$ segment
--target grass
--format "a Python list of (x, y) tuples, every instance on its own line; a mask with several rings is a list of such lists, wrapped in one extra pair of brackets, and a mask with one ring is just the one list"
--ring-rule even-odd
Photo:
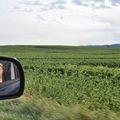
[(3, 120), (120, 120), (120, 97), (119, 99), (120, 92), (120, 57), (120, 48), (110, 48), (102, 47), (104, 48), (88, 47), (83, 47), (61, 46), (0, 46), (0, 55), (12, 56), (17, 58), (21, 61), (25, 71), (26, 83), (25, 92), (23, 96), (17, 99), (1, 101), (0, 104), (0, 119)]
[(56, 101), (52, 100), (47, 100), (49, 99), (43, 98), (39, 99), (34, 97), (35, 98), (27, 97), (24, 96), (19, 99), (14, 100), (2, 101), (0, 105), (1, 110), (0, 111), (1, 114), (0, 115), (1, 120), (119, 120), (120, 118), (120, 114), (118, 113), (111, 112), (111, 111), (106, 109), (102, 110), (98, 110), (94, 111), (90, 110), (84, 106), (79, 104), (73, 105), (68, 106), (68, 107), (61, 105), (59, 105)]

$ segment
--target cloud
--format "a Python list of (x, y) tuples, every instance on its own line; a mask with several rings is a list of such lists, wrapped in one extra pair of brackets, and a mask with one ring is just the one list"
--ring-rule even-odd
[(32, 0), (20, 0), (19, 3), (23, 5), (30, 6), (37, 6), (35, 7), (39, 6), (39, 8), (43, 11), (44, 11), (52, 9), (66, 9), (65, 4), (66, 2), (63, 0), (48, 0), (50, 1), (43, 0), (45, 1), (39, 0), (34, 0), (36, 1)]
[(25, 7), (14, 6), (13, 9), (17, 10), (18, 11), (25, 12), (29, 13), (35, 11), (33, 9)]
[(41, 2), (42, 1), (37, 0), (33, 1), (35, 0), (20, 0), (18, 1), (20, 4), (29, 5), (42, 5)]
[(73, 0), (73, 3), (76, 3), (74, 4), (79, 5), (87, 7), (91, 7), (95, 9), (109, 8), (112, 8), (110, 7), (120, 5), (120, 0)]
[[(6, 1), (3, 6), (0, 4), (3, 7), (0, 18), (0, 39), (5, 41), (9, 40), (8, 44), (13, 43), (16, 41), (16, 43), (31, 44), (64, 44), (68, 45), (69, 44), (73, 45), (88, 44), (103, 44), (116, 42), (120, 42), (119, 37), (120, 39), (120, 25), (119, 23), (120, 19), (119, 12), (120, 14), (120, 9), (119, 5), (117, 1), (116, 0), (117, 4), (112, 6), (111, 0), (48, 0), (13, 0), (13, 2), (14, 3), (8, 4), (6, 7)], [(102, 8), (107, 8), (111, 7), (111, 9), (104, 9)], [(11, 40), (15, 40), (12, 43)], [(12, 9), (14, 5), (14, 9), (10, 10)], [(22, 11), (20, 12), (17, 11)]]
[(67, 9), (68, 4), (71, 4), (69, 3), (74, 4), (79, 6), (90, 7), (96, 9), (111, 8), (112, 6), (116, 6), (120, 4), (120, 0), (48, 0), (50, 1), (46, 0), (19, 0), (18, 3), (26, 6), (32, 6), (36, 7), (39, 6), (39, 8), (41, 11), (45, 11), (49, 10), (58, 9), (62, 10), (63, 9)]
[(112, 5), (115, 6), (120, 5), (120, 0), (110, 0)]
[(37, 15), (38, 19), (39, 19), (45, 22), (47, 20), (39, 14)]
[(111, 7), (106, 4), (106, 0), (73, 0), (73, 4), (74, 3), (77, 5), (88, 7), (91, 7), (95, 9), (109, 8)]
[(81, 0), (73, 0), (74, 3), (78, 5), (81, 5), (82, 4)]
[(64, 9), (65, 9), (65, 4), (67, 3), (63, 0), (56, 0), (55, 2), (51, 2), (51, 7), (55, 8)]
[[(113, 17), (115, 14), (116, 13), (112, 13), (108, 15), (112, 10), (106, 9), (105, 10), (102, 8), (110, 8), (111, 1), (109, 0), (65, 0), (44, 0), (19, 0), (18, 3), (19, 3), (18, 6), (14, 7), (16, 10), (25, 12), (29, 12), (31, 13), (27, 15), (34, 17), (32, 18), (37, 20), (34, 21), (40, 21), (42, 22), (38, 24), (44, 23), (45, 24), (61, 24), (65, 26), (67, 25), (69, 26), (73, 26), (70, 24), (75, 24), (75, 23), (79, 25), (79, 24), (83, 24), (84, 20), (85, 22), (84, 26), (86, 26), (86, 23), (93, 23), (93, 21), (96, 21), (104, 26), (104, 23), (106, 26), (106, 23), (110, 25), (110, 24), (114, 24), (114, 22), (110, 16), (112, 15)], [(102, 15), (106, 12), (105, 16)], [(118, 2), (117, 0), (115, 1)], [(95, 9), (90, 9), (93, 8)], [(100, 10), (101, 12), (98, 11)], [(117, 16), (118, 18), (118, 15)]]
[(112, 8), (110, 6), (103, 4), (99, 4), (101, 5), (95, 7), (96, 9), (100, 9), (103, 8), (101, 9), (108, 8)]

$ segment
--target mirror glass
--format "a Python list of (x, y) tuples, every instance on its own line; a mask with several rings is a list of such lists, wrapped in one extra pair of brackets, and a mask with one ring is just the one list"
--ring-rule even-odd
[(4, 96), (13, 95), (19, 92), (20, 86), (20, 75), (19, 70), (15, 64), (15, 63), (8, 61), (0, 60), (0, 96)]

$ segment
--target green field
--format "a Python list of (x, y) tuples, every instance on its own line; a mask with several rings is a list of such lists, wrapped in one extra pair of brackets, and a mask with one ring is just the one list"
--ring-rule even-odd
[(12, 100), (0, 101), (0, 119), (3, 120), (120, 120), (120, 48), (94, 47), (82, 47), (60, 46), (0, 46), (0, 55), (16, 57), (19, 61), (20, 60), (24, 68), (26, 81), (25, 91), (24, 95), (20, 98)]

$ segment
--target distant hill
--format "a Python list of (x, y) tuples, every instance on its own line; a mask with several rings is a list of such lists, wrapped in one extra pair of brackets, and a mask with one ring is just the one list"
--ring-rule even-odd
[(120, 44), (111, 44), (113, 45), (109, 45), (107, 46), (114, 47), (120, 47)]
[(111, 44), (107, 45), (108, 44), (104, 45), (89, 45), (87, 46), (98, 47), (120, 47), (120, 44)]

